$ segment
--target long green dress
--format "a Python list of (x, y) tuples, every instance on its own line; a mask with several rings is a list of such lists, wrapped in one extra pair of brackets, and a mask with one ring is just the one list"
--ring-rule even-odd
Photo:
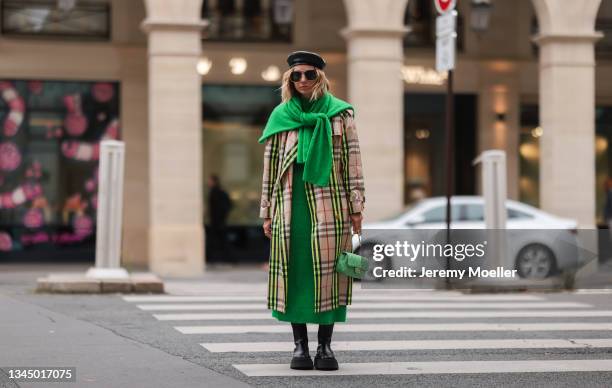
[(293, 168), (290, 246), (288, 273), (288, 291), (285, 314), (276, 310), (272, 310), (272, 316), (281, 321), (296, 323), (312, 323), (327, 324), (346, 321), (346, 306), (341, 306), (332, 310), (319, 313), (314, 313), (314, 276), (311, 247), (309, 238), (311, 231), (311, 221), (307, 201), (304, 182), (302, 178), (303, 174), (304, 164), (295, 162)]

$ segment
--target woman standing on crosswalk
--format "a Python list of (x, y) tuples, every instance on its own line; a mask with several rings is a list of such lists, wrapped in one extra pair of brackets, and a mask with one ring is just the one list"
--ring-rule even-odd
[[(265, 144), (261, 207), (260, 217), (264, 219), (264, 233), (271, 241), (268, 288), (268, 308), (276, 319), (292, 323), (295, 347), (291, 364), (292, 369), (309, 369), (336, 370), (339, 366), (330, 346), (334, 322), (346, 322), (346, 307), (352, 300), (352, 279), (335, 271), (335, 259), (344, 250), (351, 250), (351, 226), (354, 233), (360, 233), (365, 198), (360, 151), (354, 119), (353, 106), (329, 93), (329, 82), (324, 73), (325, 61), (317, 54), (298, 50), (286, 58), (290, 68), (282, 77), (282, 102), (273, 111), (259, 141)], [(314, 363), (309, 355), (306, 323), (318, 323), (318, 345)]]

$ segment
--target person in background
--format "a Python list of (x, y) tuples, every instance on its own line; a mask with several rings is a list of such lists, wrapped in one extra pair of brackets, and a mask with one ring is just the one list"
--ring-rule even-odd
[(225, 254), (227, 242), (227, 218), (232, 207), (232, 202), (227, 192), (221, 186), (219, 177), (214, 174), (209, 176), (208, 183), (209, 190), (208, 201), (208, 208), (210, 232), (211, 239), (209, 243), (210, 248), (215, 247), (217, 252)]

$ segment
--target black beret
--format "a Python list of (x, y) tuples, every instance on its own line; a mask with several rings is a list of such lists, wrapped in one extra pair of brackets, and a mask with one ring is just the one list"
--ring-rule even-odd
[(314, 66), (322, 70), (326, 64), (322, 57), (315, 53), (306, 51), (296, 51), (292, 53), (287, 57), (287, 62), (290, 67), (292, 67), (298, 64), (306, 64)]

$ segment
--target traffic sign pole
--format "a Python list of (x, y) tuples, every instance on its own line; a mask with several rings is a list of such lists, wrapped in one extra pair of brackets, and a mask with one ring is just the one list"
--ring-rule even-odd
[[(448, 71), (447, 83), (446, 104), (446, 118), (445, 122), (446, 130), (446, 210), (446, 243), (450, 245), (451, 239), (450, 235), (452, 215), (451, 199), (453, 190), (453, 183), (454, 171), (453, 167), (454, 147), (454, 103), (453, 80), (453, 70), (455, 66), (456, 36), (456, 26), (457, 12), (454, 10), (456, 5), (456, 0), (434, 0), (436, 8), (440, 14), (436, 20), (436, 71)], [(445, 279), (445, 287), (450, 290), (451, 287), (450, 280), (447, 276)], [(450, 258), (447, 258), (446, 265), (446, 270), (450, 269)]]
[[(449, 245), (451, 241), (450, 231), (451, 219), (451, 198), (453, 190), (453, 183), (454, 171), (453, 166), (454, 148), (454, 103), (453, 80), (453, 71), (452, 69), (448, 71), (447, 85), (446, 106), (446, 173), (447, 175), (446, 184), (446, 241)], [(450, 289), (450, 279), (446, 276), (445, 281), (447, 289)], [(450, 258), (447, 258), (446, 269), (450, 270)]]

